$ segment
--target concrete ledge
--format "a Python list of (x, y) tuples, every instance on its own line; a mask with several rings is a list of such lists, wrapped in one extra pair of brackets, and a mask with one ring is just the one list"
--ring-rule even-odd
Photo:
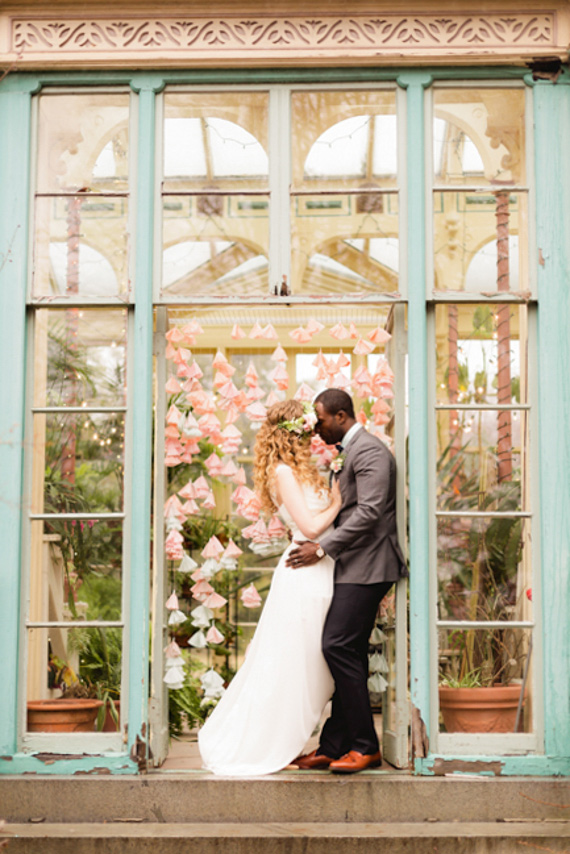
[(120, 820), (169, 823), (330, 822), (415, 822), (434, 821), (494, 822), (509, 819), (517, 821), (555, 819), (570, 819), (570, 780), (554, 778), (512, 778), (470, 777), (420, 778), (407, 775), (361, 775), (345, 778), (326, 773), (304, 774), (295, 774), (243, 780), (223, 779), (197, 775), (151, 775), (139, 777), (0, 777), (0, 818), (23, 824), (38, 818), (48, 823), (106, 822)]
[(412, 823), (315, 823), (165, 824), (158, 823), (60, 824), (13, 824), (6, 827), (10, 853), (19, 854), (95, 854), (104, 850), (106, 854), (122, 854), (130, 850), (142, 854), (160, 849), (161, 854), (208, 854), (221, 851), (233, 854), (324, 854), (331, 851), (361, 854), (413, 854), (428, 854), (435, 850), (440, 854), (487, 854), (493, 850), (502, 854), (521, 854), (522, 846), (555, 852), (567, 852), (570, 835), (570, 822), (528, 822), (486, 823), (482, 822)]

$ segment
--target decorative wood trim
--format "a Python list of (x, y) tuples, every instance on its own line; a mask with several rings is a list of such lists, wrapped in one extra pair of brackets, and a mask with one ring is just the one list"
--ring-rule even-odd
[(326, 56), (368, 55), (379, 61), (385, 55), (411, 58), (421, 53), (433, 54), (481, 56), (496, 52), (508, 55), (537, 55), (556, 50), (557, 11), (523, 12), (512, 14), (389, 15), (337, 17), (314, 16), (266, 17), (258, 15), (247, 17), (115, 17), (67, 18), (13, 17), (10, 22), (10, 43), (12, 52), (26, 59), (53, 54), (70, 56), (80, 52), (83, 59), (90, 56), (98, 60), (105, 54), (130, 56), (137, 52), (150, 59), (169, 55), (193, 57), (249, 56), (255, 61), (261, 55), (275, 58), (279, 64), (285, 55)]

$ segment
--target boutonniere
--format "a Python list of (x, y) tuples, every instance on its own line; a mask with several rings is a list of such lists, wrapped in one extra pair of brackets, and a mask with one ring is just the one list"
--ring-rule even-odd
[(332, 472), (338, 474), (342, 469), (344, 465), (346, 457), (346, 452), (341, 452), (332, 460), (329, 467)]

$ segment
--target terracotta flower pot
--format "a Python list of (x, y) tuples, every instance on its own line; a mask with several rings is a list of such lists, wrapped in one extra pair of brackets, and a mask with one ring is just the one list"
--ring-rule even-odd
[(109, 705), (107, 706), (106, 711), (102, 732), (117, 732), (120, 728), (120, 700), (115, 700), (114, 703), (117, 714), (119, 718), (118, 722), (116, 724), (112, 716)]
[(440, 708), (445, 726), (447, 732), (474, 732), (478, 733), (497, 732), (514, 732), (517, 710), (521, 689), (520, 684), (513, 685), (498, 685), (490, 687), (455, 688), (444, 686), (439, 687)]
[(61, 698), (60, 699), (31, 701), (27, 702), (28, 716), (28, 722), (27, 727), (29, 732), (93, 732), (98, 711), (103, 702), (95, 699)]

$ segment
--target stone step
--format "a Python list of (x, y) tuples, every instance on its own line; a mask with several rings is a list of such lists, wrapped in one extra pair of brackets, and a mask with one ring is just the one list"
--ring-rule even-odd
[(140, 776), (0, 776), (0, 819), (21, 824), (36, 821), (48, 823), (149, 822), (193, 824), (200, 823), (289, 823), (293, 822), (422, 823), (427, 821), (492, 823), (505, 821), (570, 820), (570, 780), (562, 778), (509, 778), (462, 776), (427, 778), (403, 774), (370, 771), (344, 778), (324, 772), (285, 772), (265, 778), (243, 780), (214, 778), (204, 773), (186, 774), (152, 774)]
[(570, 824), (566, 822), (445, 822), (331, 823), (327, 822), (215, 823), (87, 823), (13, 824), (6, 827), (6, 835), (10, 839), (7, 854), (124, 854), (131, 851), (140, 854), (221, 854), (329, 854), (334, 850), (336, 854), (429, 854), (443, 854), (519, 854), (526, 849), (553, 852), (568, 852), (570, 841)]

